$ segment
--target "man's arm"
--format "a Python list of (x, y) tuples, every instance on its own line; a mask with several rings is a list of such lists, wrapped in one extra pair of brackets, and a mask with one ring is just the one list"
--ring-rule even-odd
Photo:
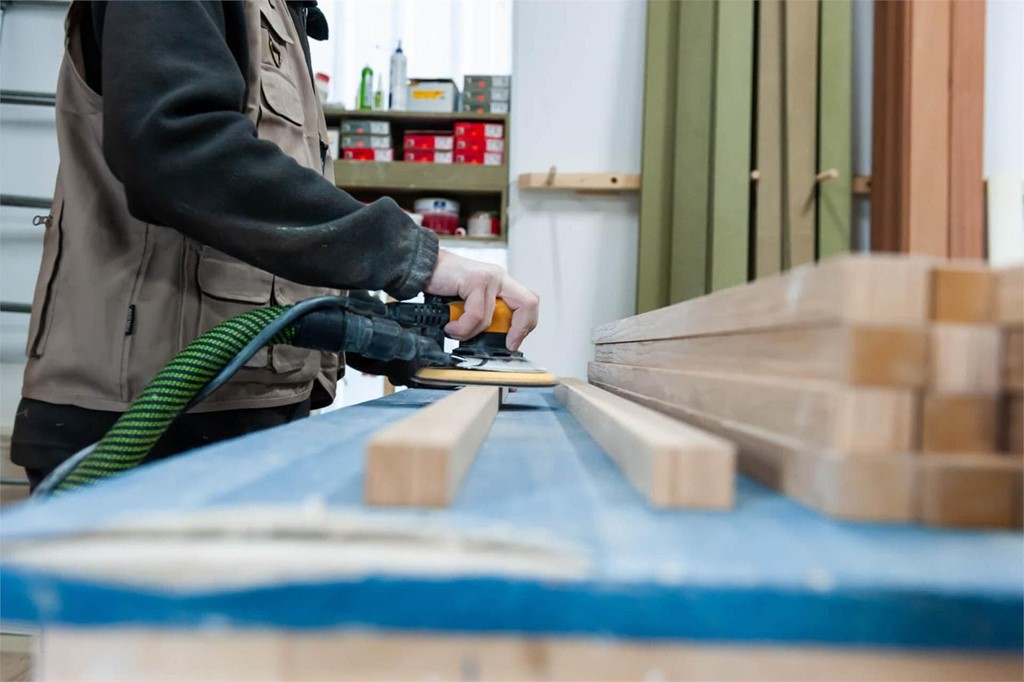
[(342, 288), (383, 289), (397, 298), (408, 298), (423, 289), (434, 269), (438, 252), (437, 237), (430, 231), (416, 226), (390, 198), (365, 206), (283, 153), (273, 142), (257, 139), (254, 124), (242, 113), (247, 86), (240, 64), (249, 57), (244, 52), (245, 24), (242, 3), (200, 2), (108, 2), (100, 30), (104, 111), (104, 151), (107, 163), (125, 186), (130, 212), (141, 220), (166, 226), (260, 268), (304, 284)]

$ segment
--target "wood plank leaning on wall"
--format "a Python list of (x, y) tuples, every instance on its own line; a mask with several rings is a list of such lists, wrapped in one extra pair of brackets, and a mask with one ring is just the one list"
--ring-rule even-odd
[(754, 0), (691, 0), (685, 1), (648, 2), (648, 14), (640, 233), (638, 255), (637, 310), (643, 312), (745, 281), (749, 273), (749, 174), (751, 169), (752, 87), (754, 56)]
[(819, 184), (817, 211), (818, 258), (823, 259), (849, 251), (851, 247), (852, 197), (852, 153), (853, 3), (849, 0), (826, 0), (820, 4), (820, 22), (818, 89), (818, 176), (835, 171)]
[(872, 172), (872, 250), (899, 251), (942, 257), (954, 256), (979, 257), (984, 255), (982, 152), (984, 42), (984, 0), (960, 3), (946, 0), (899, 0), (875, 4)]

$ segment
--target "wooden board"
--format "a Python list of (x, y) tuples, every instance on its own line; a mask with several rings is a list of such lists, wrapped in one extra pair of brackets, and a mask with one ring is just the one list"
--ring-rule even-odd
[(593, 358), (598, 362), (667, 369), (731, 372), (829, 380), (864, 386), (923, 387), (927, 381), (929, 369), (929, 332), (919, 327), (877, 327), (866, 325), (833, 325), (820, 327), (797, 327), (728, 334), (596, 345)]
[(925, 524), (943, 526), (1002, 528), (1016, 528), (1021, 526), (1022, 500), (1022, 487), (1024, 483), (1024, 459), (990, 454), (953, 454), (949, 455), (925, 455), (920, 458), (917, 471), (918, 518)]
[(1000, 269), (995, 271), (994, 291), (994, 320), (998, 323), (1006, 325), (1024, 325), (1024, 264)]
[(580, 192), (588, 192), (611, 193), (625, 191), (636, 191), (640, 189), (641, 179), (640, 174), (608, 173), (523, 173), (518, 176), (518, 189), (535, 190), (574, 190)]
[(640, 194), (640, 215), (638, 245), (636, 311), (645, 312), (668, 304), (675, 181), (675, 109), (679, 42), (678, 38), (680, 2), (653, 3), (647, 8), (642, 139), (642, 190)]
[(464, 476), (485, 438), (499, 407), (500, 388), (485, 386), (471, 386), (460, 389), (446, 398), (417, 411), (411, 416), (378, 432), (366, 443), (365, 503), (376, 505), (422, 506), (446, 506), (453, 499)]
[(994, 396), (999, 392), (1002, 382), (1001, 370), (1003, 337), (1001, 329), (993, 325), (978, 325), (937, 323), (932, 326), (930, 344), (930, 367), (928, 388), (931, 393), (946, 395), (971, 395)]
[(973, 258), (984, 258), (986, 253), (983, 165), (984, 136), (985, 30), (986, 3), (982, 0), (951, 2), (951, 19), (949, 90), (949, 252), (952, 257)]
[(727, 441), (575, 379), (564, 378), (554, 393), (617, 465), (636, 490), (655, 506), (664, 507), (727, 509), (733, 507), (735, 484), (735, 446)]
[(782, 142), (783, 138), (782, 29), (782, 0), (762, 0), (758, 4), (758, 31), (756, 145), (756, 168), (758, 175), (754, 188), (755, 204), (755, 238), (753, 271), (756, 279), (779, 272), (782, 264), (783, 172)]
[(996, 452), (999, 444), (999, 399), (995, 397), (927, 395), (923, 398), (921, 412), (921, 447), (925, 452)]
[(867, 454), (912, 451), (915, 445), (916, 406), (913, 391), (903, 389), (848, 387), (833, 382), (686, 371), (675, 371), (595, 363), (589, 363), (588, 377), (591, 383), (620, 388), (670, 404), (699, 410), (709, 415), (734, 421), (773, 433), (796, 438), (808, 446), (832, 448), (845, 453)]
[(785, 147), (784, 156), (785, 182), (783, 248), (783, 268), (814, 262), (816, 254), (817, 140), (818, 34), (819, 3), (802, 0), (784, 0), (783, 11), (784, 98), (785, 106), (784, 113)]
[(950, 64), (951, 0), (929, 0), (909, 3), (911, 11), (909, 98), (909, 132), (905, 154), (909, 156), (908, 181), (908, 215), (903, 244), (905, 252), (942, 257), (949, 256), (950, 122), (949, 110), (950, 92)]
[(750, 172), (752, 168), (751, 147), (752, 87), (754, 56), (754, 0), (731, 0), (716, 3), (714, 94), (712, 138), (712, 183), (710, 201), (708, 291), (715, 291), (747, 281), (749, 272), (749, 214)]
[(1003, 437), (1001, 445), (1001, 449), (1008, 453), (1024, 455), (1024, 396), (1019, 390), (1006, 395), (1002, 403), (1002, 421)]
[(833, 258), (816, 266), (805, 266), (693, 300), (605, 324), (595, 329), (592, 336), (594, 343), (614, 343), (732, 332), (799, 325), (861, 322), (876, 325), (914, 326), (926, 322), (929, 310), (929, 263), (923, 259), (876, 256), (868, 257), (851, 255)]
[(986, 323), (994, 321), (994, 305), (997, 283), (995, 274), (986, 264), (979, 262), (940, 263), (934, 267), (931, 277), (932, 300), (931, 319), (938, 322), (971, 323)]
[(1000, 364), (1001, 384), (1004, 390), (1021, 392), (1024, 388), (1024, 327), (1017, 326), (1003, 329), (1002, 350), (1002, 359)]
[(713, 151), (712, 147), (715, 98), (714, 82), (717, 3), (707, 0), (678, 3), (678, 61), (675, 67), (676, 75), (674, 184), (671, 193), (673, 197), (670, 260), (669, 304), (690, 299), (706, 294), (709, 274), (709, 228), (711, 217), (709, 198), (713, 189), (712, 175)]
[(950, 110), (949, 106), (951, 8), (949, 0), (935, 0), (927, 2), (885, 2), (875, 6), (872, 132), (872, 251), (898, 251), (944, 257), (949, 255)]
[(883, 2), (874, 4), (872, 109), (871, 174), (871, 251), (900, 251), (903, 247), (902, 231), (907, 219), (908, 202), (907, 141), (909, 134), (909, 102), (907, 82), (910, 76), (910, 59), (909, 40), (910, 28), (910, 2)]
[(850, 250), (852, 242), (851, 232), (852, 210), (852, 139), (853, 23), (853, 2), (849, 0), (828, 0), (821, 3), (820, 10), (819, 70), (818, 79), (818, 173), (836, 170), (839, 174), (819, 184), (817, 226), (818, 258), (827, 258)]
[(909, 521), (914, 517), (913, 478), (914, 457), (910, 455), (886, 453), (878, 456), (849, 456), (812, 447), (796, 438), (788, 437), (737, 421), (710, 414), (705, 411), (667, 402), (618, 387), (595, 381), (597, 385), (625, 398), (717, 434), (737, 444), (739, 448), (738, 466), (740, 471), (810, 507), (839, 518), (878, 521)]
[(366, 631), (255, 632), (250, 630), (200, 630), (125, 628), (50, 628), (43, 634), (39, 666), (49, 677), (70, 682), (101, 679), (109, 682), (145, 680), (160, 670), (161, 679), (263, 680), (269, 682), (304, 680), (388, 680), (393, 682), (431, 680), (586, 680), (595, 682), (650, 679), (767, 680), (858, 682), (865, 680), (1006, 681), (1020, 679), (1021, 658), (1015, 654), (921, 651), (856, 647), (732, 645), (717, 643), (591, 639), (580, 637), (532, 637), (497, 634), (487, 636), (430, 632)]

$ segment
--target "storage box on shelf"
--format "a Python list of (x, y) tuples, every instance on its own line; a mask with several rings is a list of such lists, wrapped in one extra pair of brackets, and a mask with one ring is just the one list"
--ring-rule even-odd
[[(415, 200), (430, 197), (445, 197), (460, 204), (460, 226), (467, 228), (472, 217), (481, 211), (498, 215), (499, 233), (491, 237), (478, 236), (446, 237), (450, 241), (497, 243), (506, 241), (509, 178), (505, 152), (508, 142), (508, 119), (507, 115), (477, 114), (461, 112), (355, 111), (326, 108), (327, 127), (339, 130), (341, 138), (354, 137), (363, 143), (363, 148), (342, 149), (342, 158), (334, 162), (335, 183), (361, 201), (373, 201), (384, 196), (391, 197), (408, 211), (413, 211)], [(388, 149), (379, 147), (383, 138), (389, 139)]]

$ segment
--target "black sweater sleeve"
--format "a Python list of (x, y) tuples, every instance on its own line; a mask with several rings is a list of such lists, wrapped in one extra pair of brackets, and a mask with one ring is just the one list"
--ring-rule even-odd
[(246, 262), (299, 283), (336, 288), (382, 289), (399, 299), (413, 296), (423, 288), (436, 263), (438, 241), (433, 232), (416, 226), (390, 198), (365, 206), (283, 153), (274, 143), (257, 138), (255, 126), (242, 112), (246, 95), (245, 21), (241, 2), (166, 2), (108, 2), (97, 33), (100, 42), (104, 124), (104, 154), (111, 169), (124, 185), (131, 213), (141, 220), (169, 227)]

